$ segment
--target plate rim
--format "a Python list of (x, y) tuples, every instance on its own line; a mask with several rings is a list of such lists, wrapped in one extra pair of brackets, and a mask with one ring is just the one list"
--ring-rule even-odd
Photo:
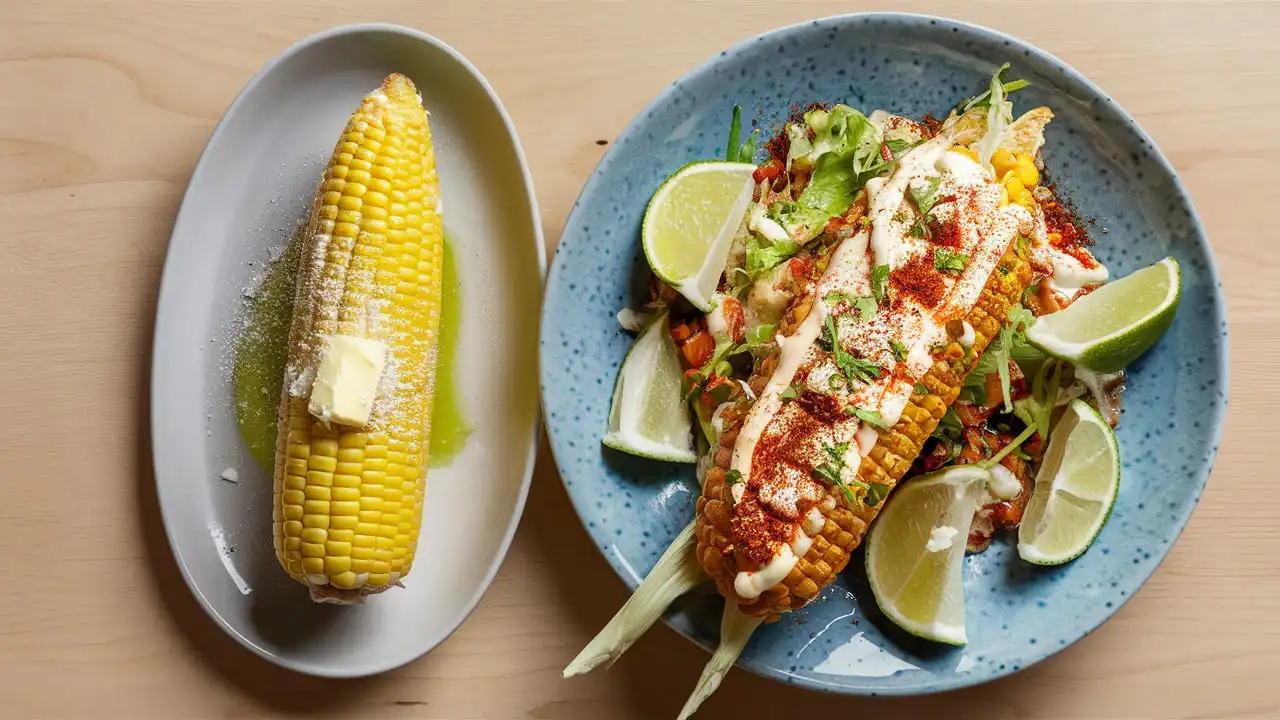
[[(979, 24), (931, 14), (890, 11), (877, 11), (831, 15), (784, 25), (751, 35), (705, 58), (663, 88), (629, 120), (591, 171), (562, 227), (545, 285), (539, 336), (548, 325), (546, 297), (559, 282), (563, 267), (557, 261), (568, 230), (578, 224), (583, 198), (600, 184), (620, 142), (636, 133), (641, 120), (671, 100), (680, 85), (712, 70), (719, 59), (742, 51), (759, 41), (779, 39), (802, 29), (881, 21), (942, 26), (1013, 46), (1050, 65), (1118, 111), (1126, 127), (1149, 148), (1151, 159), (1167, 173), (1177, 193), (1185, 200), (1196, 246), (1202, 250), (1213, 304), (1222, 331), (1216, 357), (1222, 372), (1216, 378), (1222, 392), (1211, 403), (1210, 453), (1188, 474), (1194, 479), (1194, 497), (1180, 516), (1175, 516), (1177, 530), (1149, 569), (1141, 570), (1134, 591), (1126, 594), (1098, 623), (1082, 627), (1075, 638), (1026, 664), (977, 676), (954, 675), (911, 687), (879, 686), (874, 688), (843, 684), (828, 684), (763, 664), (735, 662), (735, 666), (765, 678), (826, 693), (856, 696), (908, 696), (927, 695), (985, 684), (1019, 672), (1057, 655), (1106, 623), (1148, 583), (1186, 529), (1213, 472), (1224, 431), (1229, 395), (1229, 334), (1226, 301), (1213, 245), (1192, 197), (1175, 168), (1149, 134), (1124, 107), (1081, 72), (1057, 56), (1020, 37)], [(563, 487), (591, 544), (631, 592), (638, 585), (597, 545), (583, 513), (588, 500), (576, 495), (560, 471)], [(549, 447), (558, 471), (562, 466), (559, 447), (544, 401), (543, 412)], [(539, 341), (540, 396), (548, 393), (546, 345)], [(661, 617), (664, 624), (694, 644), (709, 652), (713, 649), (675, 625), (667, 612)]]
[(159, 369), (166, 367), (160, 358), (161, 329), (172, 324), (165, 309), (172, 307), (172, 285), (177, 281), (173, 271), (175, 239), (186, 231), (184, 220), (196, 198), (193, 190), (211, 162), (208, 151), (226, 130), (228, 119), (243, 105), (254, 90), (281, 65), (311, 47), (345, 35), (399, 35), (429, 45), (443, 52), (470, 74), (492, 102), (511, 139), (529, 203), (529, 215), (534, 234), (539, 280), (545, 288), (548, 271), (546, 246), (535, 189), (525, 150), (509, 113), (486, 77), (462, 53), (438, 38), (414, 28), (398, 24), (372, 22), (334, 26), (300, 38), (268, 60), (245, 83), (223, 113), (203, 147), (184, 190), (165, 249), (165, 257), (157, 293), (148, 371), (150, 445), (151, 465), (161, 523), (170, 550), (179, 572), (198, 605), (225, 633), (254, 654), (278, 666), (307, 675), (329, 678), (359, 678), (382, 674), (411, 663), (428, 654), (452, 636), (472, 614), (490, 587), (508, 555), (527, 503), (544, 422), (541, 411), (536, 413), (524, 463), (523, 477), (515, 499), (512, 515), (493, 559), (477, 587), (447, 631), (425, 646), (420, 653), (390, 662), (372, 663), (355, 670), (335, 669), (289, 658), (264, 649), (238, 631), (215, 610), (197, 585), (177, 543), (167, 509), (176, 499), (167, 500), (156, 451), (158, 437)]

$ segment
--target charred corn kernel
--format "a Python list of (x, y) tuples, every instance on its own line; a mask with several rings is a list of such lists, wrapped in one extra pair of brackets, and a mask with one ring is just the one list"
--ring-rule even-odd
[(1028, 208), (1029, 209), (1033, 207), (1035, 203), (1034, 197), (1030, 190), (1024, 188), (1017, 196), (1012, 198), (1013, 201)]
[(977, 153), (971, 147), (955, 146), (950, 149), (952, 151), (965, 156), (976, 162), (980, 162), (980, 159)]
[(1007, 189), (1002, 185), (1000, 188), (1000, 207), (1008, 204), (1010, 200), (1009, 194)]
[[(748, 562), (735, 551), (732, 523), (733, 497), (723, 469), (711, 467), (696, 506), (697, 558), (725, 598), (738, 603), (743, 612), (770, 620), (807, 604), (842, 571), (884, 503), (849, 505), (841, 495), (827, 495), (817, 506), (826, 509), (825, 524), (806, 553), (783, 580), (754, 599), (738, 597), (734, 585), (740, 562)], [(863, 483), (893, 488), (907, 472), (946, 411), (957, 399), (965, 377), (1001, 328), (1013, 306), (1018, 304), (1033, 278), (1032, 268), (1015, 243), (998, 263), (1009, 272), (993, 272), (964, 320), (975, 330), (972, 352), (955, 361), (949, 357), (953, 343), (934, 351), (933, 364), (918, 384), (928, 391), (913, 393), (900, 419), (892, 428), (880, 432), (875, 444), (859, 465), (856, 478)]]
[(1003, 180), (1008, 173), (1016, 168), (1017, 161), (1014, 155), (1006, 149), (1002, 148), (996, 150), (992, 156), (991, 161), (997, 179)]
[[(300, 276), (291, 334), (280, 423), (281, 448), (276, 462), (274, 530), (278, 561), (295, 580), (308, 585), (317, 601), (358, 602), (366, 595), (396, 584), (387, 576), (371, 583), (366, 573), (398, 562), (398, 578), (408, 574), (418, 535), (429, 438), (423, 419), (429, 414), (441, 301), (442, 236), (437, 178), (428, 119), (413, 83), (396, 73), (366, 97), (346, 127), (320, 183), (304, 242), (309, 261)], [(317, 418), (309, 412), (309, 396), (331, 335), (379, 341), (387, 346), (387, 373), (395, 372), (396, 384), (377, 393), (366, 424), (355, 426)]]

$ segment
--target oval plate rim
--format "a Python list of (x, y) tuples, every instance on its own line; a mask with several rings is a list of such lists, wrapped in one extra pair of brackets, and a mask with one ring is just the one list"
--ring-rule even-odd
[[(1157, 562), (1142, 571), (1134, 590), (1093, 626), (1083, 627), (1073, 640), (1042, 655), (1034, 662), (978, 676), (952, 676), (911, 687), (839, 685), (823, 683), (761, 663), (736, 662), (736, 666), (765, 678), (829, 693), (858, 696), (906, 696), (925, 695), (979, 685), (1011, 675), (1060, 653), (1108, 621), (1148, 582), (1186, 528), (1210, 477), (1224, 429), (1229, 385), (1229, 339), (1227, 333), (1227, 309), (1216, 259), (1205, 227), (1182, 179), (1151, 137), (1123, 107), (1079, 71), (1056, 56), (1023, 39), (992, 28), (947, 17), (916, 13), (885, 11), (835, 15), (784, 25), (746, 38), (710, 56), (674, 80), (633, 116), (598, 162), (580, 192), (563, 227), (561, 238), (580, 223), (581, 201), (605, 180), (615, 149), (637, 132), (642, 120), (676, 96), (680, 85), (713, 69), (721, 58), (744, 50), (757, 42), (776, 40), (803, 29), (877, 20), (940, 25), (1012, 46), (1060, 69), (1065, 75), (1117, 110), (1126, 125), (1146, 144), (1154, 161), (1168, 174), (1176, 191), (1185, 199), (1194, 234), (1194, 244), (1202, 249), (1212, 286), (1213, 303), (1224, 331), (1218, 345), (1221, 390), (1209, 413), (1213, 425), (1210, 440), (1213, 449), (1192, 474), (1195, 497), (1175, 520), (1177, 529), (1170, 541), (1160, 552)], [(539, 352), (544, 421), (552, 455), (558, 468), (563, 467), (561, 444), (556, 435), (555, 424), (547, 418), (548, 366), (545, 344), (540, 342)], [(594, 538), (583, 513), (589, 500), (574, 492), (561, 471), (562, 484), (586, 533)], [(633, 591), (637, 585), (625, 568), (593, 543), (615, 574)], [(546, 284), (545, 297), (559, 282), (564, 267), (553, 258)], [(681, 636), (710, 652), (713, 648), (676, 626), (667, 612), (662, 621)], [(547, 315), (549, 304), (543, 303), (542, 332), (549, 326)]]
[(185, 232), (184, 220), (196, 198), (195, 192), (210, 160), (209, 150), (223, 134), (229, 121), (261, 82), (291, 58), (314, 46), (344, 35), (371, 34), (400, 35), (431, 46), (443, 52), (467, 72), (491, 100), (510, 137), (528, 196), (530, 221), (536, 243), (539, 281), (545, 283), (548, 267), (546, 248), (533, 180), (524, 150), (508, 111), (484, 75), (461, 53), (440, 39), (411, 27), (389, 23), (358, 23), (332, 27), (297, 40), (267, 62), (248, 80), (222, 115), (206, 143), (187, 183), (166, 248), (153, 327), (149, 389), (150, 433), (152, 469), (161, 521), (168, 545), (184, 581), (200, 607), (224, 632), (248, 650), (274, 664), (298, 672), (319, 677), (356, 678), (380, 674), (413, 662), (432, 651), (450, 637), (469, 617), (488, 590), (508, 554), (524, 512), (532, 480), (542, 428), (542, 415), (537, 412), (524, 463), (523, 476), (504, 535), (481, 581), (456, 618), (451, 620), (446, 631), (415, 655), (387, 663), (373, 664), (350, 671), (305, 663), (264, 649), (238, 631), (214, 609), (201, 591), (176, 541), (167, 509), (174, 501), (161, 479), (163, 472), (155, 450), (158, 442), (158, 385), (166, 367), (159, 356), (160, 339), (166, 335), (163, 329), (172, 323), (167, 310), (174, 304), (166, 301), (172, 294), (175, 240)]

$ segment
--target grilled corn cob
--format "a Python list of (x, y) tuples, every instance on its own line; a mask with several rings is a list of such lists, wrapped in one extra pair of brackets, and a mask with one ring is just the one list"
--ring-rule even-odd
[[(274, 482), (274, 543), (278, 560), (291, 577), (309, 587), (315, 601), (352, 603), (397, 584), (411, 569), (418, 539), (429, 444), (429, 422), (441, 304), (442, 231), (436, 171), (427, 114), (410, 79), (395, 73), (363, 100), (338, 142), (317, 191), (305, 237), (280, 411)], [(364, 390), (354, 413), (343, 412), (335, 396), (350, 395), (338, 373), (366, 361)], [(338, 346), (361, 348), (364, 355), (337, 356)]]
[[(732, 526), (734, 501), (723, 468), (712, 468), (707, 474), (703, 493), (697, 503), (697, 556), (723, 595), (747, 614), (775, 621), (780, 614), (804, 606), (845, 567), (853, 550), (860, 544), (868, 527), (884, 504), (851, 506), (842, 496), (829, 492), (822, 502), (826, 521), (806, 554), (800, 558), (784, 579), (754, 599), (744, 599), (735, 592), (734, 583), (738, 570), (750, 568), (741, 547), (735, 546)], [(1019, 243), (1013, 243), (999, 264), (1008, 272), (992, 273), (966, 320), (974, 329), (974, 342), (967, 354), (955, 341), (933, 353), (934, 363), (920, 383), (928, 392), (914, 392), (898, 423), (880, 434), (870, 453), (862, 459), (856, 475), (861, 482), (891, 488), (902, 478), (950, 405), (955, 402), (965, 377), (1033, 280), (1033, 272)]]

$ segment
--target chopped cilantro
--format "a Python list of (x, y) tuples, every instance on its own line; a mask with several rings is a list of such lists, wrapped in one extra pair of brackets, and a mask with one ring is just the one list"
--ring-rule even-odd
[[(813, 473), (815, 478), (829, 487), (838, 488), (843, 492), (850, 503), (855, 505), (858, 501), (856, 495), (843, 478), (841, 472), (846, 466), (844, 455), (848, 451), (849, 443), (845, 442), (832, 445), (825, 445), (823, 448), (830, 460), (814, 468)], [(855, 481), (860, 487), (865, 488), (865, 484)]]
[(868, 410), (855, 407), (852, 413), (861, 420), (868, 424), (880, 429), (889, 429), (890, 426), (887, 424), (878, 411)]
[(890, 348), (893, 355), (900, 363), (906, 360), (909, 352), (906, 346), (901, 342), (896, 339), (890, 339), (889, 342)]
[(930, 390), (927, 386), (922, 383), (916, 383), (913, 388), (915, 393), (925, 395), (929, 394)]
[(840, 291), (833, 291), (824, 296), (824, 301), (830, 306), (835, 306), (845, 302), (858, 313), (859, 321), (865, 322), (875, 315), (877, 308), (875, 298), (868, 296), (856, 296)]
[(870, 507), (875, 507), (879, 505), (889, 493), (892, 488), (890, 486), (874, 483), (867, 483), (867, 489), (866, 504)]
[(853, 304), (860, 316), (860, 320), (865, 322), (875, 315), (877, 308), (877, 303), (875, 298), (870, 296), (859, 296), (854, 299)]
[(793, 400), (799, 397), (803, 390), (801, 386), (793, 384), (783, 390), (780, 394), (780, 399), (784, 401)]
[(939, 247), (934, 249), (934, 265), (937, 270), (959, 272), (963, 271), (971, 258), (944, 247)]
[(839, 343), (834, 318), (827, 314), (825, 331), (818, 341), (821, 348), (826, 351), (832, 353), (834, 361), (841, 372), (851, 383), (866, 383), (871, 380), (879, 377), (882, 371), (880, 367), (872, 362), (857, 358), (843, 349)]
[(873, 268), (871, 275), (871, 285), (873, 294), (878, 302), (882, 302), (887, 299), (888, 281), (890, 269), (886, 263), (885, 265), (878, 265)]
[(726, 472), (725, 481), (730, 486), (742, 481), (742, 473), (735, 469), (731, 469)]
[(894, 158), (898, 158), (907, 151), (914, 147), (917, 143), (900, 138), (886, 140), (884, 144)]
[(927, 215), (937, 203), (939, 189), (941, 181), (941, 176), (933, 176), (921, 185), (908, 186), (908, 191), (922, 216)]

